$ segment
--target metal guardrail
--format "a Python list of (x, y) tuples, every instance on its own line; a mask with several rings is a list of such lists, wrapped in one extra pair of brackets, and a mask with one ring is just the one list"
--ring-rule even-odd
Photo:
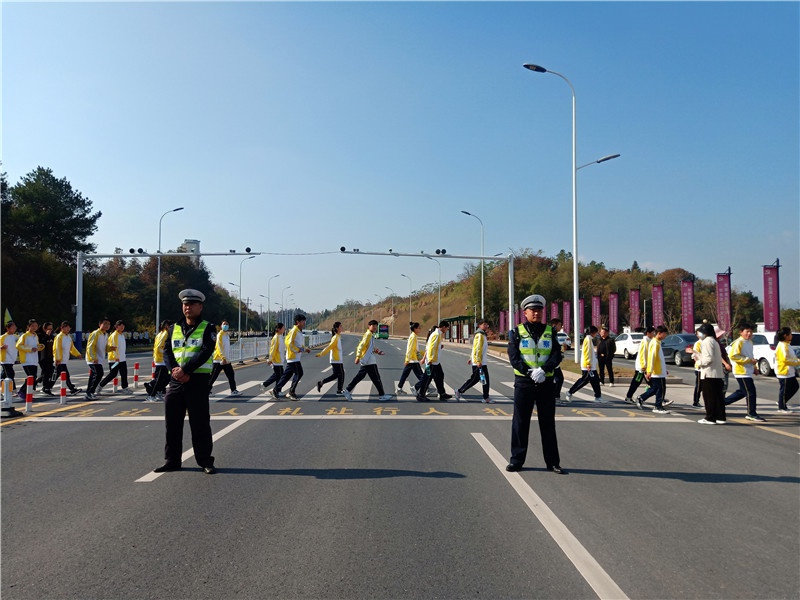
[[(268, 356), (270, 340), (269, 338), (259, 338), (249, 339), (245, 338), (241, 342), (232, 342), (231, 347), (231, 356), (239, 361), (243, 361), (249, 359), (255, 359)], [(331, 332), (325, 332), (312, 335), (306, 335), (304, 340), (306, 348), (311, 348), (329, 343), (331, 336)]]

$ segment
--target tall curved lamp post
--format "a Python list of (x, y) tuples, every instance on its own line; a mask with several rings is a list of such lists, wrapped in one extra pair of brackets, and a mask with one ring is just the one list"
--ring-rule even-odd
[(391, 334), (394, 335), (394, 297), (395, 293), (393, 289), (387, 286), (384, 287), (389, 290), (392, 294), (391, 299), (391, 313), (392, 317), (391, 326)]
[[(480, 224), (481, 230), (481, 257), (484, 256), (484, 225), (481, 219), (476, 215), (464, 210), (459, 211), (466, 215), (477, 219)], [(484, 259), (481, 258), (481, 317), (485, 318), (484, 305)]]
[(184, 207), (180, 207), (167, 211), (160, 216), (159, 223), (158, 246), (157, 269), (157, 293), (156, 316), (155, 331), (158, 332), (160, 327), (160, 290), (161, 268), (161, 235), (163, 218), (168, 214), (184, 210)]
[(409, 321), (411, 322), (413, 321), (412, 314), (412, 299), (413, 285), (412, 280), (408, 275), (402, 274), (401, 275), (401, 276), (408, 279), (410, 288), (409, 295)]
[(441, 265), (440, 261), (429, 256), (427, 258), (437, 263), (439, 276), (438, 277), (438, 299), (437, 322), (437, 327), (441, 322)]

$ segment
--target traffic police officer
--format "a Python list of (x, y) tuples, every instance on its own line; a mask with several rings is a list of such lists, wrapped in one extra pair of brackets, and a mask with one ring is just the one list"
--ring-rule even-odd
[(522, 300), (525, 321), (509, 332), (508, 356), (515, 373), (514, 394), (514, 412), (512, 422), (511, 457), (506, 471), (520, 471), (526, 459), (532, 411), (536, 405), (544, 459), (547, 469), (558, 474), (566, 474), (560, 464), (555, 425), (555, 387), (553, 379), (554, 370), (562, 361), (562, 353), (552, 326), (544, 324), (541, 319), (546, 303), (544, 296), (533, 294)]
[(205, 297), (202, 292), (192, 289), (185, 289), (179, 293), (184, 318), (175, 324), (169, 333), (164, 346), (164, 360), (171, 373), (171, 378), (164, 398), (166, 427), (165, 464), (155, 469), (157, 473), (181, 470), (181, 458), (184, 421), (187, 411), (192, 435), (192, 443), (196, 461), (206, 474), (215, 474), (214, 458), (211, 454), (213, 446), (210, 423), (209, 384), (212, 367), (212, 355), (215, 347), (216, 331), (214, 326), (201, 318)]

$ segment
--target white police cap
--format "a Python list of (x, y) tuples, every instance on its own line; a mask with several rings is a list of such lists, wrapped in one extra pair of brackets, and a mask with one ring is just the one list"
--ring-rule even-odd
[(184, 289), (179, 294), (179, 299), (184, 303), (199, 302), (203, 303), (205, 300), (205, 295), (201, 292), (195, 289)]
[(527, 297), (522, 301), (521, 305), (523, 309), (534, 308), (539, 308), (543, 309), (546, 303), (545, 299), (542, 295), (534, 294)]

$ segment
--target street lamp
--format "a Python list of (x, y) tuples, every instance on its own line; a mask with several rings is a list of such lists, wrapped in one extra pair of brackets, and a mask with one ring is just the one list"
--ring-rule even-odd
[(270, 325), (270, 312), (269, 308), (270, 304), (270, 286), (271, 280), (275, 278), (280, 276), (281, 275), (276, 275), (269, 278), (268, 279), (268, 284), (267, 305), (268, 309), (267, 320), (267, 331), (269, 335)]
[(240, 261), (239, 293), (239, 303), (238, 326), (239, 355), (239, 364), (244, 364), (243, 357), (242, 339), (241, 330), (241, 321), (242, 299), (242, 267), (244, 262), (248, 260), (256, 258), (256, 256), (249, 256)]
[(437, 263), (439, 275), (438, 280), (438, 302), (437, 323), (437, 327), (441, 320), (441, 265), (440, 261), (429, 256), (427, 258)]
[(157, 267), (157, 294), (156, 317), (155, 331), (158, 332), (160, 325), (160, 288), (161, 266), (161, 233), (162, 221), (165, 216), (170, 213), (180, 211), (184, 209), (184, 207), (179, 207), (168, 211), (161, 215), (159, 222), (158, 248)]
[[(461, 213), (475, 218), (479, 221), (481, 229), (481, 257), (485, 256), (484, 255), (484, 226), (482, 220), (478, 216), (463, 210), (461, 210)], [(481, 316), (483, 319), (485, 315), (484, 310), (484, 260), (485, 259), (481, 258)]]
[(281, 311), (283, 320), (286, 321), (287, 319), (285, 318), (284, 309), (284, 294), (286, 290), (291, 288), (292, 286), (291, 285), (284, 287), (281, 293)]
[(411, 322), (413, 321), (412, 316), (412, 297), (413, 285), (412, 280), (408, 275), (402, 274), (401, 275), (401, 276), (408, 279), (410, 288), (409, 295), (409, 321)]
[(384, 287), (389, 290), (390, 290), (391, 294), (391, 313), (392, 317), (391, 324), (391, 334), (394, 335), (394, 297), (395, 293), (393, 289), (387, 286)]

